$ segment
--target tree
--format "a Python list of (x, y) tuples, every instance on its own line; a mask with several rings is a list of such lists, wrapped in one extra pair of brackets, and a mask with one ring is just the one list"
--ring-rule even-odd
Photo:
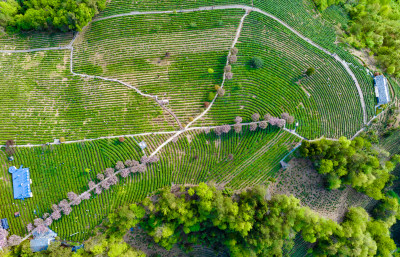
[(226, 74), (225, 72), (225, 77), (227, 80), (231, 80), (233, 77), (233, 73), (231, 72), (227, 72)]
[(262, 67), (264, 63), (261, 57), (256, 56), (255, 58), (254, 56), (250, 62), (251, 67), (256, 68), (254, 69), (258, 69)]
[(254, 113), (251, 117), (252, 121), (255, 122), (259, 121), (260, 117), (261, 116), (257, 113)]
[(44, 220), (44, 225), (48, 227), (52, 224), (53, 220), (51, 217), (49, 217)]
[(207, 108), (210, 106), (210, 102), (204, 102), (204, 107)]
[(223, 88), (219, 88), (217, 91), (218, 95), (221, 97), (223, 97), (225, 93), (225, 90)]
[[(115, 166), (115, 167), (117, 170), (121, 170), (121, 169), (125, 168), (125, 166), (122, 161), (118, 161)], [(114, 171), (112, 168), (109, 168), (105, 170), (112, 169), (112, 174)], [(110, 174), (111, 174), (111, 173), (107, 173)]]
[(306, 75), (309, 76), (313, 75), (315, 72), (315, 68), (311, 67), (306, 70)]
[(102, 189), (99, 185), (97, 188), (96, 186), (95, 193), (98, 195), (102, 193)]
[(214, 73), (214, 69), (210, 68), (208, 68), (208, 73), (210, 74)]
[(281, 118), (285, 120), (288, 124), (292, 124), (294, 121), (294, 117), (290, 115), (287, 113), (282, 113)]
[(125, 138), (121, 136), (121, 137), (118, 138), (118, 140), (121, 144), (122, 143), (125, 141)]
[[(114, 175), (114, 169), (112, 168), (106, 168), (106, 171), (105, 169), (104, 173), (106, 177), (110, 177)], [(125, 165), (121, 162), (123, 161), (118, 161), (116, 165), (116, 167), (119, 171), (120, 170), (125, 168)]]
[(232, 70), (232, 66), (230, 65), (226, 65), (224, 68), (224, 72), (231, 72)]
[(60, 137), (59, 139), (60, 143), (65, 143), (66, 141), (65, 137)]
[(237, 56), (235, 55), (230, 55), (229, 58), (229, 63), (232, 64), (237, 62)]
[(235, 123), (241, 123), (243, 119), (241, 118), (243, 117), (237, 116), (235, 119)]
[(221, 125), (221, 129), (223, 133), (229, 133), (230, 129), (231, 131), (231, 126), (229, 125), (223, 125), (222, 127)]
[(213, 92), (209, 92), (208, 97), (209, 98), (207, 98), (210, 102), (214, 100), (215, 96), (215, 93)]
[(239, 50), (237, 49), (239, 48), (233, 47), (231, 50), (231, 54), (233, 55), (237, 55)]
[(269, 122), (269, 120), (273, 117), (268, 113), (264, 115), (264, 120), (268, 122)]
[(268, 126), (268, 122), (266, 121), (261, 121), (259, 127), (262, 129), (266, 129)]
[(7, 241), (8, 231), (2, 228), (0, 228), (0, 247), (3, 248), (7, 247), (7, 243), (8, 243)]
[(96, 176), (99, 181), (100, 179), (100, 181), (104, 180), (104, 174), (100, 173), (99, 172)]
[(81, 199), (84, 200), (89, 200), (91, 195), (89, 192), (83, 192), (85, 193), (81, 194)]
[(250, 131), (255, 131), (256, 130), (258, 126), (257, 123), (254, 122), (250, 124)]
[(242, 130), (242, 124), (238, 123), (234, 124), (234, 129), (236, 133), (240, 133)]
[(146, 164), (149, 160), (147, 156), (145, 155), (143, 156), (142, 156), (140, 161), (142, 164)]
[(56, 210), (52, 212), (51, 217), (53, 220), (57, 220), (61, 218), (61, 212), (58, 210)]
[(129, 176), (130, 172), (130, 169), (128, 168), (124, 169), (122, 169), (120, 173), (121, 177), (125, 178)]
[(214, 128), (214, 133), (218, 136), (220, 136), (221, 135), (223, 131), (222, 126), (219, 126)]
[(95, 186), (96, 185), (95, 182), (91, 181), (88, 182), (89, 189), (93, 189)]
[(8, 239), (8, 245), (11, 246), (16, 246), (20, 244), (22, 242), (22, 238), (20, 236), (16, 235), (11, 235)]

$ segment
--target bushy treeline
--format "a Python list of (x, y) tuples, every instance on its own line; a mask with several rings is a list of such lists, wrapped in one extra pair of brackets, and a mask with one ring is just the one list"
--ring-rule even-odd
[[(181, 248), (190, 251), (192, 245), (207, 245), (217, 250), (228, 249), (231, 256), (282, 256), (283, 250), (292, 248), (296, 234), (300, 232), (305, 242), (316, 243), (312, 253), (318, 256), (389, 256), (396, 247), (390, 236), (389, 229), (392, 223), (372, 218), (363, 208), (351, 208), (342, 224), (323, 218), (308, 208), (301, 206), (299, 200), (292, 196), (280, 195), (274, 195), (271, 199), (267, 199), (265, 188), (258, 186), (244, 191), (237, 195), (230, 196), (227, 190), (221, 191), (212, 186), (202, 183), (195, 187), (189, 188), (181, 187), (180, 191), (171, 192), (170, 188), (163, 189), (155, 196), (146, 199), (139, 205), (134, 204), (124, 208), (109, 217), (110, 227), (114, 230), (123, 233), (128, 228), (135, 225), (141, 217), (140, 226), (159, 244), (167, 249), (171, 249), (174, 244), (178, 244)], [(398, 203), (396, 211), (398, 214)]]
[(392, 183), (395, 178), (391, 173), (395, 166), (399, 160), (399, 156), (394, 156), (390, 161), (388, 152), (375, 147), (367, 140), (358, 136), (353, 140), (349, 140), (342, 136), (338, 141), (335, 141), (323, 139), (311, 142), (303, 141), (299, 151), (301, 156), (309, 158), (313, 163), (319, 173), (326, 174), (328, 188), (333, 189), (338, 189), (344, 184), (349, 184), (358, 191), (362, 192), (375, 199), (379, 200), (384, 198), (384, 188)]
[(398, 0), (365, 0), (355, 1), (333, 0), (314, 0), (319, 9), (324, 10), (331, 5), (347, 3), (344, 6), (351, 16), (351, 21), (348, 25), (343, 23), (343, 29), (347, 32), (343, 36), (344, 42), (348, 43), (357, 49), (366, 48), (370, 49), (370, 55), (375, 55), (382, 64), (388, 74), (392, 74), (397, 77), (400, 77), (400, 42), (398, 39), (400, 36), (400, 5)]
[(0, 1), (0, 26), (6, 27), (8, 31), (46, 30), (75, 31), (79, 31), (92, 20), (92, 19), (99, 11), (104, 9), (106, 4), (106, 0), (82, 0), (78, 1), (72, 0), (54, 0), (50, 1), (44, 0), (27, 0), (23, 1), (9, 0), (4, 1)]

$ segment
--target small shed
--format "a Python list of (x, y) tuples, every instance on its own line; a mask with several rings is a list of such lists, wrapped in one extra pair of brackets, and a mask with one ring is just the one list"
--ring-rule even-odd
[(390, 97), (387, 79), (382, 75), (379, 75), (374, 77), (374, 82), (375, 92), (378, 104), (379, 105), (381, 105), (386, 104), (390, 102)]
[(287, 169), (290, 165), (287, 163), (283, 161), (280, 161), (281, 167), (282, 165), (283, 170)]
[(9, 171), (12, 175), (13, 185), (13, 189), (14, 199), (23, 199), (32, 197), (33, 195), (31, 191), (31, 186), (30, 186), (32, 182), (30, 178), (30, 175), (29, 168), (23, 168), (22, 164), (18, 170), (15, 166), (9, 167)]
[(32, 251), (35, 252), (44, 251), (42, 250), (47, 250), (48, 247), (52, 241), (54, 241), (57, 236), (57, 235), (55, 232), (48, 228), (46, 232), (42, 233), (39, 234), (36, 230), (32, 232), (33, 238), (30, 242), (30, 246)]
[(147, 146), (147, 144), (143, 141), (142, 140), (139, 144), (139, 146), (143, 151)]
[(9, 229), (9, 226), (7, 218), (3, 218), (2, 220), (1, 218), (1, 227), (6, 230)]

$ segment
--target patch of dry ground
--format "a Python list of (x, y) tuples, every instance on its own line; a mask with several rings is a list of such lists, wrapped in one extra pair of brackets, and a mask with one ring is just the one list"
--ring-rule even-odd
[(325, 217), (333, 220), (337, 222), (341, 222), (349, 207), (354, 206), (360, 206), (367, 209), (377, 201), (363, 194), (356, 191), (350, 187), (347, 187), (343, 190), (338, 190), (328, 191), (324, 185), (324, 176), (318, 173), (312, 166), (311, 160), (294, 158), (289, 163), (290, 167), (285, 170), (281, 170), (277, 178), (277, 182), (271, 185), (269, 189), (272, 194), (279, 194), (294, 195), (296, 198), (300, 199), (302, 204), (308, 206), (313, 210)]
[(364, 64), (365, 63), (368, 67), (369, 69), (374, 71), (378, 70), (377, 66), (377, 62), (375, 58), (374, 57), (369, 55), (369, 53), (370, 51), (365, 49), (359, 50), (352, 48), (349, 49), (351, 54), (359, 58), (364, 62), (360, 64)]

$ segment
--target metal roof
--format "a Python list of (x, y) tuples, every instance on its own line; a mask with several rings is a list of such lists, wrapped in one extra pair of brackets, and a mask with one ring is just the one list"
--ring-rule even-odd
[(378, 104), (379, 105), (386, 104), (390, 102), (390, 97), (387, 80), (383, 75), (379, 75), (374, 77), (375, 93), (377, 98)]
[(49, 246), (50, 242), (54, 241), (57, 235), (55, 232), (50, 229), (49, 229), (45, 232), (40, 234), (35, 231), (32, 234), (34, 238), (30, 241), (30, 246), (33, 252), (38, 252), (43, 250), (47, 250), (48, 246)]
[(29, 169), (30, 168), (23, 168), (22, 164), (19, 169), (13, 166), (9, 168), (9, 173), (12, 173), (14, 199), (22, 199), (29, 198), (33, 196), (31, 190), (30, 184), (31, 184)]

